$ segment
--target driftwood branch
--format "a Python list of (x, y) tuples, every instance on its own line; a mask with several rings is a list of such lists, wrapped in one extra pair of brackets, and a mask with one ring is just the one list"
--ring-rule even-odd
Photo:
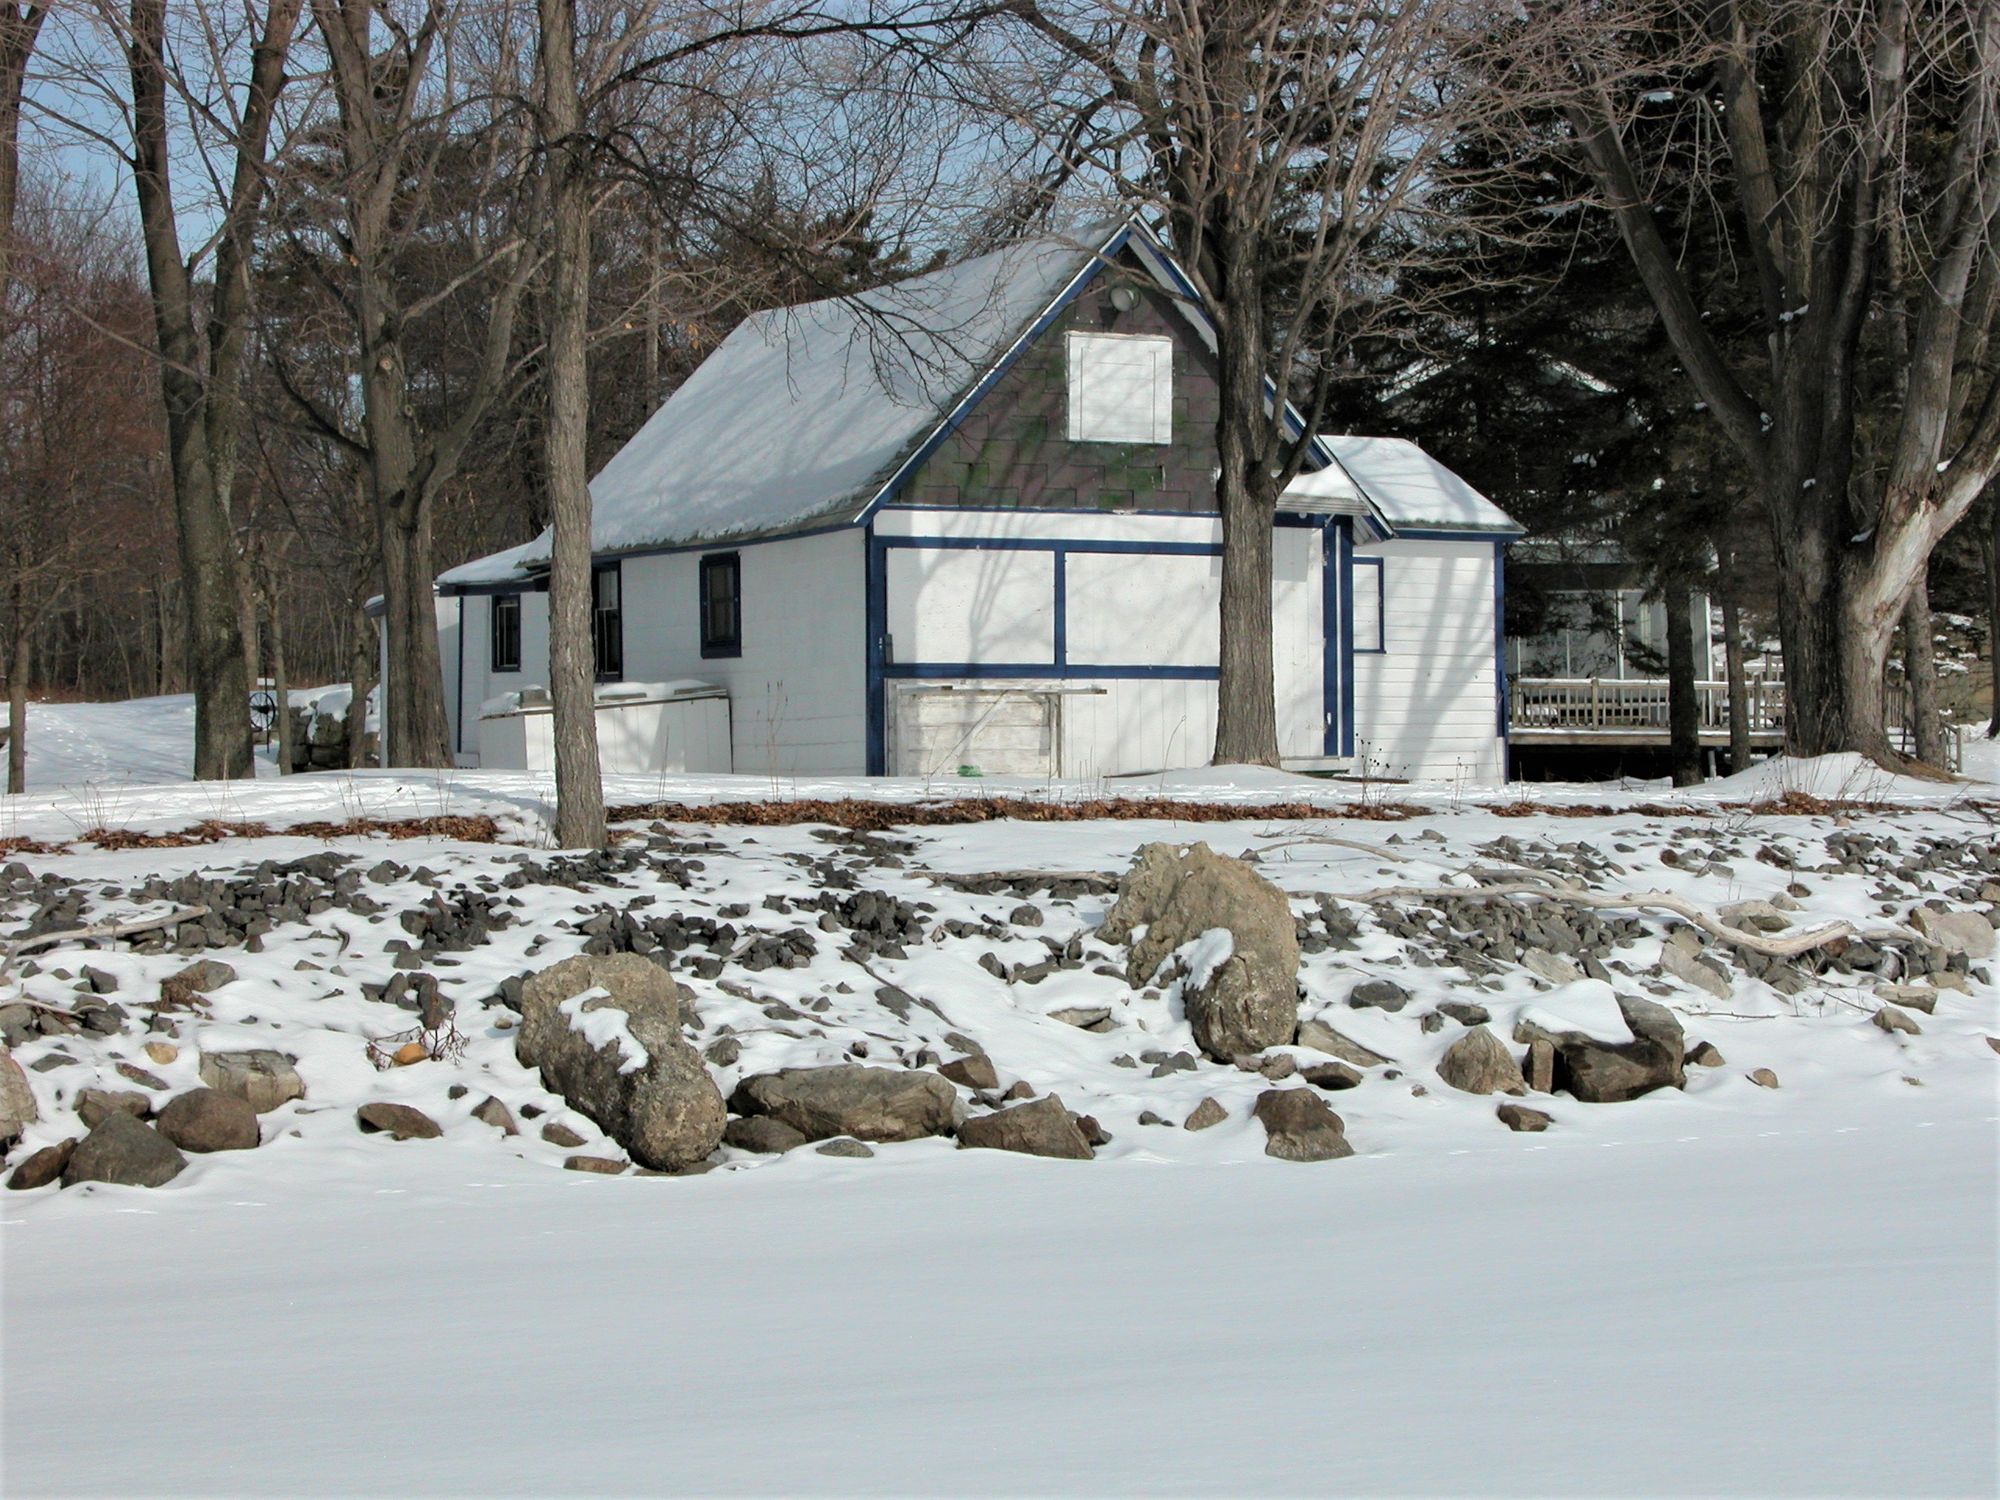
[(0, 982), (4, 980), (15, 959), (23, 954), (70, 940), (91, 941), (121, 938), (208, 916), (210, 910), (205, 904), (175, 909), (152, 917), (104, 923), (16, 940), (0, 952)]

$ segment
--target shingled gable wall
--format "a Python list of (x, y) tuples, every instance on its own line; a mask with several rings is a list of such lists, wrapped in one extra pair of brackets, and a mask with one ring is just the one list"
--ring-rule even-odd
[[(1218, 398), (1214, 361), (1190, 326), (1152, 282), (1109, 268), (1069, 305), (906, 484), (898, 500), (918, 505), (1213, 512)], [(1164, 335), (1174, 338), (1173, 440), (1169, 445), (1072, 442), (1067, 439), (1066, 331)], [(1134, 285), (1143, 295), (1132, 311), (1119, 312), (1111, 305), (1110, 291), (1119, 284)]]

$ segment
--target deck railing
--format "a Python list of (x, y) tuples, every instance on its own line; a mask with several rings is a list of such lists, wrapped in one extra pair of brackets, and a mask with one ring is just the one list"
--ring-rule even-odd
[[(1659, 732), (1663, 737), (1668, 729), (1668, 683), (1661, 679), (1513, 678), (1509, 684), (1510, 725), (1521, 730)], [(1751, 732), (1766, 735), (1783, 730), (1786, 691), (1782, 682), (1756, 678), (1747, 684), (1746, 694)], [(1728, 732), (1728, 683), (1702, 680), (1696, 684), (1702, 733)]]

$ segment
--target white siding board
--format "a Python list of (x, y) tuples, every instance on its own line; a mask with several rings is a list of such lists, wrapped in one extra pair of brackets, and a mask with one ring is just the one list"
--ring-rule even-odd
[(885, 555), (887, 623), (895, 660), (913, 662), (1052, 665), (1054, 661), (1054, 553), (1036, 551), (892, 548)]
[(1067, 562), (1067, 656), (1072, 667), (1119, 665), (1213, 667), (1218, 659), (1221, 558), (1208, 556), (1071, 553)]

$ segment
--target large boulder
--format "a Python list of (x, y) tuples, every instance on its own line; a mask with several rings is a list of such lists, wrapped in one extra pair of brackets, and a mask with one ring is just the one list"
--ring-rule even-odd
[(1081, 1124), (1056, 1095), (1052, 1094), (990, 1114), (967, 1119), (958, 1129), (959, 1149), (994, 1149), (1061, 1159), (1091, 1159), (1095, 1154)]
[(1267, 1131), (1266, 1154), (1286, 1161), (1315, 1162), (1351, 1156), (1354, 1148), (1345, 1140), (1343, 1120), (1310, 1089), (1271, 1089), (1259, 1095), (1252, 1112)]
[(304, 1085), (289, 1055), (265, 1049), (200, 1054), (199, 1076), (207, 1087), (246, 1100), (256, 1113), (266, 1113), (304, 1095)]
[(846, 1064), (788, 1070), (746, 1078), (731, 1097), (730, 1107), (743, 1116), (772, 1116), (813, 1142), (847, 1135), (864, 1141), (893, 1142), (950, 1134), (956, 1127), (960, 1113), (959, 1096), (952, 1084), (935, 1073)]
[(172, 1143), (124, 1111), (112, 1111), (77, 1145), (62, 1173), (64, 1187), (92, 1181), (129, 1186), (158, 1187), (178, 1176), (187, 1164), (184, 1156)]
[(570, 958), (529, 978), (522, 988), (515, 1055), (524, 1065), (539, 1069), (543, 1084), (591, 1119), (645, 1167), (672, 1171), (706, 1158), (720, 1143), (726, 1119), (722, 1098), (698, 1054), (681, 1033), (683, 997), (679, 987), (656, 963), (632, 953)]
[(256, 1148), (260, 1142), (260, 1128), (256, 1111), (247, 1100), (209, 1088), (198, 1088), (178, 1095), (161, 1110), (157, 1124), (158, 1132), (183, 1151), (205, 1153)]
[(0, 1048), (0, 1149), (18, 1138), (26, 1126), (39, 1118), (37, 1103), (24, 1071), (6, 1048)]
[(1514, 1095), (1526, 1093), (1526, 1084), (1518, 1064), (1506, 1047), (1487, 1027), (1480, 1025), (1468, 1030), (1448, 1048), (1438, 1065), (1439, 1076), (1449, 1086), (1468, 1093), (1487, 1095), (1498, 1093)]
[(1943, 911), (1920, 905), (1912, 911), (1911, 924), (1928, 939), (1949, 954), (1963, 954), (1972, 959), (1990, 958), (1996, 951), (1995, 930), (1984, 914), (1976, 911)]
[(1583, 1102), (1622, 1102), (1667, 1087), (1681, 1088), (1685, 1082), (1685, 1036), (1674, 1014), (1658, 1003), (1620, 994), (1615, 1001), (1634, 1039), (1628, 1042), (1609, 1042), (1574, 1031), (1550, 1033), (1525, 1021), (1515, 1028), (1517, 1042), (1545, 1042), (1553, 1051), (1551, 1089), (1569, 1092)]
[(1144, 846), (1120, 883), (1118, 899), (1099, 932), (1106, 942), (1131, 944), (1126, 977), (1135, 986), (1150, 983), (1166, 959), (1187, 945), (1197, 943), (1183, 986), (1183, 1000), (1197, 1045), (1218, 1062), (1290, 1043), (1297, 1029), (1299, 952), (1292, 915), (1285, 895), (1243, 861), (1220, 856), (1200, 842), (1185, 849), (1158, 842)]

